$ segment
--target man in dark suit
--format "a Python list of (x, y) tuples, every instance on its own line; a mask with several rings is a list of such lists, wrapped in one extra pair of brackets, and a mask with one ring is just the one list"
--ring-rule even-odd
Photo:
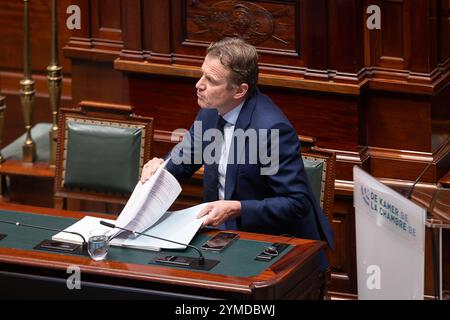
[[(266, 96), (261, 93), (256, 86), (258, 75), (258, 56), (255, 48), (242, 40), (235, 38), (226, 38), (210, 46), (201, 69), (203, 74), (196, 86), (200, 109), (195, 122), (180, 144), (175, 147), (165, 168), (179, 180), (188, 179), (204, 164), (204, 200), (209, 203), (198, 216), (205, 216), (204, 225), (229, 229), (270, 234), (287, 234), (298, 237), (328, 241), (329, 247), (333, 248), (333, 233), (329, 222), (316, 202), (308, 183), (300, 153), (300, 143), (296, 132), (281, 110)], [(155, 158), (145, 164), (141, 180), (146, 181), (164, 160)], [(320, 266), (324, 270), (328, 264), (323, 252)]]

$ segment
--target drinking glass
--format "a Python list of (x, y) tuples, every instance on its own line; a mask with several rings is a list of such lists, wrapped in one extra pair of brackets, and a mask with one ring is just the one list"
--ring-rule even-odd
[(107, 233), (108, 231), (104, 229), (94, 229), (89, 232), (88, 249), (89, 254), (92, 259), (97, 261), (104, 260), (108, 254), (109, 241)]

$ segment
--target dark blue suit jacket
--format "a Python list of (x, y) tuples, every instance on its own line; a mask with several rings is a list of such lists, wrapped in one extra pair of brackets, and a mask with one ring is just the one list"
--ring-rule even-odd
[[(331, 226), (326, 217), (316, 202), (308, 183), (300, 153), (300, 142), (294, 128), (279, 108), (266, 96), (262, 94), (257, 90), (255, 94), (248, 98), (242, 108), (235, 126), (235, 130), (262, 129), (279, 129), (279, 167), (275, 175), (261, 175), (260, 169), (265, 166), (259, 161), (255, 164), (250, 164), (248, 160), (245, 164), (236, 160), (245, 154), (247, 159), (252, 148), (248, 143), (234, 146), (235, 154), (234, 161), (228, 160), (225, 190), (225, 200), (240, 200), (242, 209), (240, 217), (226, 222), (226, 228), (268, 234), (289, 234), (297, 237), (327, 241), (330, 247), (333, 248), (333, 234)], [(192, 125), (189, 132), (190, 141), (187, 139), (178, 145), (174, 150), (179, 156), (183, 155), (188, 164), (175, 164), (170, 160), (166, 168), (179, 180), (190, 178), (196, 170), (201, 167), (203, 163), (192, 164), (195, 156), (194, 143), (194, 134), (199, 135), (198, 127), (200, 123), (202, 135), (207, 129), (216, 128), (218, 120), (217, 109), (201, 109), (197, 116), (197, 132)], [(217, 194), (217, 186), (210, 182), (215, 181), (209, 173), (209, 166), (205, 164), (205, 172), (203, 181), (205, 201), (212, 201), (210, 194)], [(210, 142), (202, 141), (202, 152)]]

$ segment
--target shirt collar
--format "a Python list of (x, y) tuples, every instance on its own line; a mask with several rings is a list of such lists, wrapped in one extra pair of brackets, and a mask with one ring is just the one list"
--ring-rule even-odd
[(226, 122), (234, 126), (236, 123), (240, 112), (242, 108), (245, 101), (244, 99), (239, 105), (228, 112), (224, 115), (223, 116), (224, 120), (228, 121)]

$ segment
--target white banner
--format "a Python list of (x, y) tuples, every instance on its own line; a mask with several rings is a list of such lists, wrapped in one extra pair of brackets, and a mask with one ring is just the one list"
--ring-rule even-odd
[(356, 233), (358, 284), (358, 299), (423, 299), (424, 289), (424, 245), (426, 210), (418, 206), (398, 193), (381, 183), (360, 168), (355, 166), (353, 171), (354, 177), (354, 198)]

